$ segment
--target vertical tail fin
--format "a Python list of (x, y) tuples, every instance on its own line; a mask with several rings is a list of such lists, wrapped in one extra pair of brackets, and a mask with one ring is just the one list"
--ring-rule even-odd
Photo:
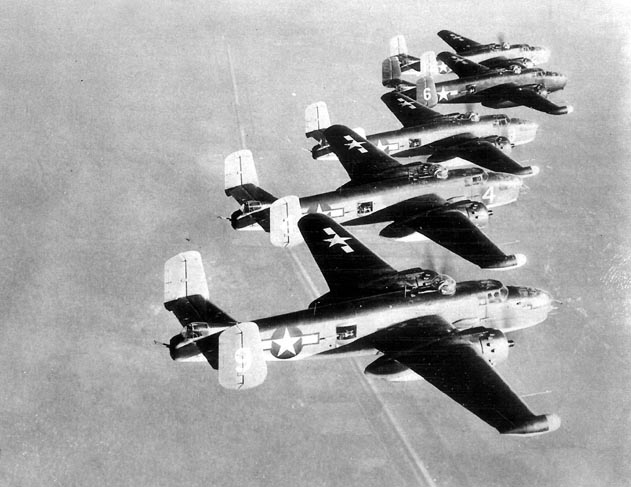
[(438, 96), (436, 90), (435, 84), (432, 76), (422, 76), (417, 80), (416, 93), (416, 101), (422, 105), (431, 108), (438, 104)]
[(228, 155), (225, 160), (225, 189), (226, 191), (232, 188), (248, 184), (252, 184), (258, 186), (259, 182), (255, 167), (252, 153), (248, 150), (241, 150)]
[(225, 324), (236, 321), (229, 316), (209, 301), (209, 292), (201, 257), (198, 251), (189, 251), (178, 254), (166, 261), (164, 268), (164, 304), (166, 309), (174, 313), (183, 326), (196, 322)]
[(435, 76), (439, 74), (438, 65), (435, 52), (431, 51), (427, 51), (422, 54), (420, 60), (420, 76)]
[(328, 111), (326, 103), (322, 101), (309, 105), (305, 110), (305, 133), (306, 137), (310, 137), (315, 139), (322, 144), (323, 138), (322, 132), (331, 125)]
[(273, 245), (279, 247), (292, 247), (302, 242), (303, 240), (297, 225), (299, 220), (302, 216), (302, 212), (299, 200), (297, 196), (286, 196), (275, 201), (270, 208), (270, 240)]
[(274, 202), (276, 198), (258, 186), (258, 179), (252, 154), (249, 150), (243, 150), (230, 154), (225, 160), (225, 192), (227, 196), (232, 196), (242, 207), (231, 215), (230, 220), (233, 228), (241, 230), (251, 230), (255, 229), (269, 231), (269, 205)]
[(393, 88), (397, 88), (402, 82), (402, 77), (400, 63), (399, 58), (395, 56), (391, 56), (382, 61), (382, 85), (386, 87)]
[(390, 56), (408, 55), (408, 51), (406, 41), (403, 35), (398, 35), (391, 38), (389, 42), (389, 48)]

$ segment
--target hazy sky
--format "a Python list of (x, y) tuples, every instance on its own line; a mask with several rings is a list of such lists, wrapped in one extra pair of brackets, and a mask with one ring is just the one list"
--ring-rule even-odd
[[(1, 13), (0, 141), (3, 155), (0, 289), (5, 298), (0, 364), (0, 485), (151, 485), (413, 485), (430, 480), (437, 486), (621, 486), (629, 484), (631, 287), (629, 216), (629, 84), (631, 12), (625, 2), (511, 1), (449, 2), (385, 2), (83, 2), (3, 2)], [(543, 169), (516, 204), (496, 210), (489, 234), (509, 252), (523, 252), (530, 258), (527, 267), (495, 275), (481, 270), (429, 243), (405, 244), (379, 239), (376, 228), (359, 228), (355, 234), (397, 269), (428, 265), (460, 279), (491, 277), (550, 290), (564, 305), (542, 325), (514, 335), (517, 345), (500, 371), (519, 394), (539, 394), (526, 398), (535, 412), (558, 412), (564, 422), (559, 432), (536, 438), (505, 438), (427, 384), (377, 382), (372, 393), (360, 372), (371, 359), (272, 364), (265, 385), (243, 394), (222, 390), (210, 366), (172, 363), (165, 348), (152, 344), (179, 332), (177, 320), (162, 308), (163, 262), (179, 251), (199, 250), (204, 258), (213, 301), (237, 319), (248, 320), (305, 307), (315, 295), (292, 258), (284, 251), (271, 247), (265, 234), (235, 233), (224, 219), (237, 205), (223, 194), (223, 157), (245, 145), (254, 152), (261, 185), (275, 196), (312, 194), (344, 184), (347, 175), (336, 163), (311, 161), (302, 115), (306, 104), (325, 99), (333, 120), (372, 132), (397, 128), (398, 122), (381, 103), (380, 67), (391, 35), (405, 34), (411, 53), (448, 48), (435, 34), (448, 28), (482, 42), (493, 42), (501, 31), (508, 41), (545, 45), (553, 51), (548, 67), (570, 77), (566, 89), (551, 96), (574, 105), (575, 113), (560, 118), (520, 108), (504, 112), (540, 123), (537, 140), (512, 152), (516, 159)], [(327, 289), (305, 247), (295, 254), (321, 294)], [(408, 448), (392, 428), (392, 421), (403, 431)], [(465, 108), (441, 106), (443, 113)]]

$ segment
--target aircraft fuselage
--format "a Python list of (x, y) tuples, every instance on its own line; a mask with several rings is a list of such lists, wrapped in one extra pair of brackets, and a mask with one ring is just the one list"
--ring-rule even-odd
[[(539, 86), (549, 92), (553, 92), (563, 89), (567, 82), (567, 78), (561, 74), (550, 72), (536, 68), (534, 69), (526, 69), (517, 74), (511, 70), (496, 70), (480, 75), (439, 82), (435, 84), (438, 97), (438, 103), (481, 103), (490, 99), (489, 94), (483, 92), (498, 85), (510, 84), (521, 86)], [(403, 93), (416, 100), (416, 87)], [(502, 106), (510, 106), (506, 104)]]
[(489, 172), (476, 167), (449, 170), (447, 179), (441, 179), (435, 176), (425, 176), (420, 171), (424, 164), (411, 164), (400, 167), (398, 176), (372, 183), (345, 185), (333, 191), (299, 199), (303, 213), (324, 213), (338, 222), (355, 225), (385, 222), (393, 219), (388, 212), (388, 208), (404, 201), (421, 196), (436, 196), (446, 201), (469, 200), (480, 202), (490, 208), (511, 203), (518, 198), (522, 182), (520, 177), (507, 174)]
[[(455, 295), (445, 295), (437, 291), (417, 292), (410, 288), (329, 304), (319, 304), (317, 300), (308, 309), (270, 317), (253, 320), (258, 325), (266, 360), (294, 360), (316, 357), (321, 358), (368, 354), (376, 352), (370, 341), (363, 338), (394, 325), (421, 317), (439, 316), (460, 330), (481, 326), (492, 329), (497, 329), (505, 333), (533, 326), (545, 320), (551, 308), (552, 299), (546, 292), (532, 288), (505, 286), (494, 280), (461, 282), (457, 284)], [(207, 337), (187, 338), (185, 332), (172, 338), (170, 348), (172, 359), (180, 361), (206, 361), (194, 342)], [(217, 334), (224, 329), (215, 327), (211, 332)]]
[[(435, 152), (435, 148), (427, 146), (434, 143), (465, 134), (478, 138), (504, 138), (513, 146), (529, 143), (535, 138), (538, 126), (536, 123), (516, 118), (510, 118), (503, 114), (478, 116), (474, 114), (449, 115), (427, 122), (422, 125), (368, 135), (367, 140), (388, 154), (395, 157), (411, 157), (429, 155)], [(337, 159), (328, 146), (321, 147), (315, 146), (314, 151), (314, 157), (320, 159)]]

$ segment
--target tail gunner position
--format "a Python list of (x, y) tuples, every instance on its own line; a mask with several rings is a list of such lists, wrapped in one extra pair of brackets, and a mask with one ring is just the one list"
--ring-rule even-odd
[(199, 253), (187, 252), (175, 256), (165, 263), (165, 308), (174, 313), (184, 328), (169, 343), (170, 356), (177, 361), (206, 361), (217, 371), (220, 384), (228, 389), (246, 389), (260, 385), (267, 377), (267, 361), (289, 361), (317, 357), (331, 358), (371, 354), (380, 356), (365, 369), (366, 374), (391, 380), (423, 378), (501, 433), (527, 435), (553, 431), (561, 425), (557, 415), (535, 415), (495, 370), (495, 366), (506, 359), (513, 342), (506, 339), (506, 333), (534, 326), (545, 320), (551, 308), (552, 298), (544, 291), (528, 287), (505, 286), (494, 280), (456, 282), (449, 277), (421, 267), (398, 272), (373, 253), (331, 218), (320, 214), (310, 214), (299, 220), (299, 229), (328, 285), (330, 291), (312, 302), (307, 309), (247, 322), (238, 322), (210, 302), (206, 278)]

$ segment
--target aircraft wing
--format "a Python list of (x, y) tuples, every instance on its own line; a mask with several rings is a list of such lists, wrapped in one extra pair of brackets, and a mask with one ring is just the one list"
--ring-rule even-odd
[(299, 220), (298, 227), (333, 295), (342, 296), (357, 294), (361, 288), (368, 286), (374, 280), (396, 275), (397, 271), (372, 252), (342, 227), (327, 216), (322, 214), (308, 214)]
[(540, 94), (534, 86), (519, 86), (513, 83), (505, 83), (507, 84), (498, 85), (478, 93), (500, 100), (508, 100), (516, 104), (528, 107), (540, 111), (551, 114), (558, 115), (566, 114), (572, 112), (572, 107), (566, 105), (562, 106), (556, 104)]
[(397, 118), (401, 122), (404, 127), (409, 127), (421, 125), (433, 120), (444, 117), (443, 115), (419, 103), (415, 100), (403, 94), (393, 91), (383, 95), (381, 99), (384, 103)]
[(411, 369), (445, 394), (500, 432), (506, 434), (528, 434), (552, 431), (560, 426), (558, 417), (544, 415), (536, 416), (495, 370), (482, 354), (483, 340), (481, 339), (488, 330), (481, 327), (476, 329), (459, 332), (442, 317), (434, 315), (411, 320), (374, 334), (372, 342), (377, 349)]
[(465, 37), (459, 35), (451, 31), (447, 30), (441, 30), (437, 35), (449, 45), (453, 49), (458, 53), (468, 50), (472, 48), (481, 46), (481, 44)]
[(461, 78), (471, 77), (484, 74), (490, 71), (488, 67), (481, 65), (459, 55), (448, 52), (442, 52), (437, 55), (437, 59), (441, 61), (445, 64), (455, 73)]
[(441, 162), (455, 157), (459, 157), (491, 171), (502, 172), (524, 176), (532, 174), (533, 172), (530, 166), (524, 168), (491, 142), (483, 138), (474, 137), (470, 134), (466, 134), (447, 138), (429, 145), (435, 152), (429, 159), (428, 162)]
[(380, 235), (386, 237), (401, 237), (416, 231), (481, 268), (499, 269), (523, 265), (525, 261), (523, 255), (507, 255), (498, 247), (464, 214), (460, 211), (458, 205), (467, 202), (451, 203), (445, 202), (441, 207), (414, 215), (407, 213), (394, 218), (394, 222), (381, 231)]
[(367, 182), (379, 179), (384, 171), (397, 168), (401, 166), (396, 160), (347, 127), (340, 125), (333, 125), (324, 131), (324, 136), (329, 145), (347, 172), (353, 182)]

